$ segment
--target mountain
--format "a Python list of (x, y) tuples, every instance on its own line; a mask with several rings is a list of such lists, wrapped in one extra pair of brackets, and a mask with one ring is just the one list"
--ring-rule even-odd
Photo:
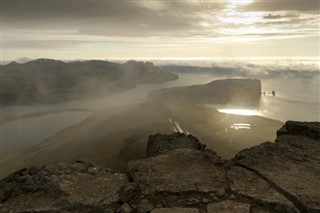
[(277, 140), (273, 143), (267, 142), (241, 151), (231, 160), (223, 159), (213, 150), (207, 148), (196, 137), (180, 133), (168, 134), (157, 134), (149, 136), (146, 157), (129, 161), (124, 171), (117, 171), (81, 161), (72, 162), (64, 162), (21, 169), (0, 181), (0, 212), (50, 212), (54, 213), (63, 212), (67, 213), (76, 212), (113, 212), (128, 213), (132, 212), (143, 213), (198, 213), (203, 212), (212, 213), (216, 212), (267, 213), (281, 213), (320, 212), (320, 174), (319, 170), (320, 160), (318, 155), (320, 151), (320, 122), (309, 123), (288, 121), (278, 132)]
[(17, 58), (15, 61), (21, 64), (24, 63), (34, 60), (35, 59), (33, 59), (26, 57), (20, 57), (22, 58)]
[(176, 100), (195, 103), (206, 104), (222, 104), (235, 103), (239, 104), (248, 103), (255, 103), (259, 102), (261, 94), (261, 84), (260, 80), (256, 79), (225, 79), (223, 80), (219, 80), (213, 81), (207, 84), (201, 85), (186, 86), (170, 88), (162, 89), (150, 92), (148, 96), (153, 99), (158, 100)]
[(119, 64), (106, 61), (93, 60), (89, 61), (78, 61), (66, 63), (58, 60), (48, 59), (36, 59), (22, 64), (15, 62), (1, 66), (2, 73), (1, 78), (1, 86), (2, 90), (1, 97), (2, 104), (26, 104), (49, 103), (55, 103), (61, 101), (86, 97), (90, 97), (104, 94), (110, 94), (127, 90), (132, 88), (137, 84), (144, 84), (148, 83), (153, 84), (177, 79), (179, 76), (161, 70), (149, 62), (137, 62), (131, 61), (124, 64)]

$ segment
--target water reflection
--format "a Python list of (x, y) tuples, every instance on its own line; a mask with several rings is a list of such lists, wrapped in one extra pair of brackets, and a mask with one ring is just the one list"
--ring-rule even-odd
[(257, 115), (259, 114), (258, 110), (254, 109), (255, 110), (245, 109), (218, 109), (219, 112), (229, 114), (234, 114), (239, 115), (250, 116)]
[(251, 129), (251, 124), (243, 123), (237, 123), (235, 124), (234, 124), (230, 126), (231, 128), (236, 130), (241, 129)]

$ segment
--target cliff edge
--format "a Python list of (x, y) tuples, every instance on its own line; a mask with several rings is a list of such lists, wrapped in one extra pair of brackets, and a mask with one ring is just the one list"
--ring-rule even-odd
[(206, 212), (210, 213), (217, 212), (259, 213), (266, 212), (320, 212), (320, 122), (298, 122), (288, 121), (277, 133), (278, 137), (274, 143), (269, 142), (241, 151), (230, 161), (224, 160), (213, 151), (206, 148), (197, 138), (179, 133), (168, 135), (157, 134), (149, 137), (146, 158), (129, 162), (126, 171), (117, 172), (88, 163), (79, 161), (72, 163), (62, 162), (57, 164), (23, 169), (2, 180), (0, 184), (0, 212), (140, 212), (160, 213), (165, 212), (189, 213)]

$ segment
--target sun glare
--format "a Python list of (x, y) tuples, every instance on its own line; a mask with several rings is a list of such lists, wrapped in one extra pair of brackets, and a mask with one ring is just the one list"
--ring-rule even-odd
[(253, 2), (253, 0), (226, 0), (232, 5), (245, 5), (249, 4)]
[(257, 110), (241, 109), (218, 109), (219, 112), (229, 114), (233, 114), (240, 115), (249, 116), (258, 115), (258, 111)]

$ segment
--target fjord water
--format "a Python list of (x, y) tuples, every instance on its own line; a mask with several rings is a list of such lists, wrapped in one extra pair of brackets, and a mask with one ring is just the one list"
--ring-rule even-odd
[[(1, 138), (2, 148), (3, 152), (10, 151), (31, 146), (41, 142), (60, 131), (81, 121), (92, 114), (91, 112), (76, 111), (76, 109), (95, 112), (94, 111), (107, 108), (127, 105), (145, 101), (148, 93), (153, 90), (170, 87), (198, 84), (204, 84), (224, 77), (208, 73), (202, 73), (193, 72), (189, 73), (179, 73), (179, 79), (175, 81), (170, 81), (162, 84), (146, 85), (137, 85), (134, 89), (114, 95), (91, 99), (84, 99), (65, 102), (51, 105), (39, 106), (6, 106), (2, 107), (2, 116), (20, 116), (30, 113), (40, 113), (35, 116), (7, 122), (0, 124), (2, 132)], [(320, 121), (320, 102), (319, 98), (320, 86), (320, 75), (318, 74), (311, 78), (299, 77), (267, 78), (262, 78), (262, 91), (270, 92), (274, 90), (277, 96), (265, 95), (261, 96), (261, 103), (259, 107), (255, 109), (243, 109), (246, 110), (255, 110), (254, 114), (282, 121), (292, 120), (309, 121)], [(58, 113), (49, 113), (55, 110), (62, 110)], [(46, 110), (49, 114), (40, 114)], [(237, 106), (232, 107), (237, 109)]]
[(262, 96), (262, 102), (259, 110), (262, 116), (279, 120), (284, 121), (290, 120), (305, 121), (320, 121), (320, 74), (312, 78), (269, 79), (262, 80), (262, 87), (263, 91), (276, 91), (276, 96)]
[(85, 119), (87, 117), (93, 113), (87, 112), (60, 112), (41, 116), (18, 120), (11, 121), (1, 124), (2, 137), (1, 135), (2, 144), (1, 151), (4, 152), (13, 151), (17, 149), (29, 147), (40, 143), (50, 136), (55, 134), (60, 131)]
[[(1, 110), (2, 112), (2, 117), (15, 117), (19, 119), (1, 123), (0, 127), (2, 131), (1, 135), (2, 153), (15, 150), (32, 146), (42, 142), (46, 139), (60, 131), (68, 127), (76, 124), (82, 121), (89, 116), (95, 111), (111, 107), (125, 106), (126, 105), (133, 104), (145, 101), (149, 92), (153, 90), (169, 87), (205, 83), (209, 80), (207, 76), (193, 75), (183, 75), (176, 81), (170, 81), (162, 84), (138, 85), (133, 89), (117, 94), (109, 96), (102, 96), (98, 98), (74, 100), (50, 105), (24, 106), (3, 106)], [(211, 76), (209, 81), (216, 79), (216, 77)]]

